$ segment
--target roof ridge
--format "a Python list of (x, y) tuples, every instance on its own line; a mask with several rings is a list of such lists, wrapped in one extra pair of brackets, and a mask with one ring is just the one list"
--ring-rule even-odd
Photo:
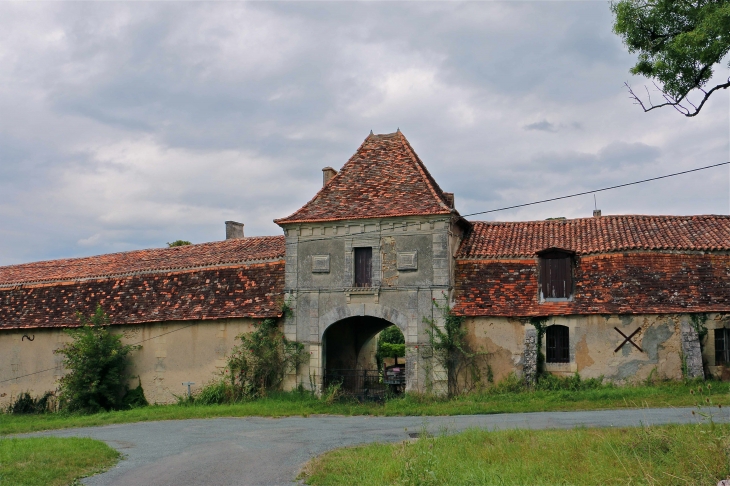
[(656, 215), (634, 214), (618, 214), (614, 215), (604, 215), (599, 217), (589, 216), (576, 218), (556, 219), (527, 220), (525, 221), (472, 221), (468, 221), (473, 224), (487, 224), (491, 225), (506, 224), (514, 225), (518, 224), (539, 223), (549, 224), (552, 223), (564, 223), (574, 221), (590, 220), (595, 221), (599, 221), (609, 219), (632, 218), (641, 218), (648, 219), (652, 218), (671, 219), (694, 219), (703, 218), (730, 219), (730, 215), (703, 214), (693, 215)]
[(260, 239), (284, 239), (284, 235), (269, 235), (265, 236), (253, 236), (217, 241), (198, 243), (165, 248), (165, 247), (142, 248), (138, 249), (76, 257), (69, 257), (34, 261), (0, 266), (0, 269), (4, 269), (32, 265), (65, 261), (71, 262), (102, 257), (108, 257), (129, 254), (137, 252), (146, 252), (153, 251), (157, 252), (176, 251), (184, 251), (188, 248), (218, 245), (234, 241)]
[(334, 181), (341, 176), (346, 166), (351, 163), (355, 157), (360, 151), (368, 140), (372, 137), (377, 137), (371, 131), (353, 154), (334, 176), (328, 181), (328, 184), (322, 186), (313, 197), (293, 213), (285, 217), (273, 219), (273, 222), (277, 224), (281, 221), (283, 222), (292, 218), (304, 210), (307, 206), (315, 201), (325, 189), (329, 186), (332, 181)]
[(444, 209), (453, 210), (445, 201), (445, 198), (443, 194), (443, 191), (420, 159), (411, 146), (409, 142), (401, 131), (398, 129), (396, 133), (399, 137), (399, 140), (403, 143), (407, 150), (418, 171), (425, 180), (425, 182), (433, 194)]

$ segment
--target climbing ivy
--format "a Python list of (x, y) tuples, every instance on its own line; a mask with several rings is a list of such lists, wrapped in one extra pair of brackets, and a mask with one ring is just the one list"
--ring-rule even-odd
[(454, 396), (469, 392), (481, 384), (481, 370), (488, 355), (485, 351), (474, 351), (467, 341), (467, 331), (463, 326), (466, 317), (455, 315), (448, 304), (441, 305), (433, 298), (432, 303), (435, 310), (441, 313), (444, 323), (442, 330), (433, 319), (424, 318), (424, 322), (429, 325), (426, 331), (429, 337), (429, 343), (433, 350), (433, 358), (447, 371), (448, 396)]
[(530, 318), (530, 324), (534, 326), (537, 332), (536, 342), (537, 354), (537, 378), (544, 374), (545, 370), (545, 356), (542, 350), (542, 343), (546, 328), (546, 323), (549, 318), (544, 316), (542, 317), (534, 317)]

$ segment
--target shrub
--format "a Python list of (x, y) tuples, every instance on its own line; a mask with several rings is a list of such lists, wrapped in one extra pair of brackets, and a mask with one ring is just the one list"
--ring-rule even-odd
[(128, 364), (128, 356), (131, 351), (142, 347), (122, 344), (120, 335), (112, 334), (109, 329), (109, 320), (100, 305), (89, 319), (79, 313), (77, 314), (82, 326), (76, 329), (68, 329), (64, 331), (72, 337), (72, 341), (54, 352), (64, 356), (63, 363), (70, 372), (60, 379), (60, 402), (71, 411), (79, 411), (91, 413), (101, 410), (119, 409), (123, 407), (123, 397), (127, 389), (126, 385), (127, 379), (125, 372)]
[(149, 404), (144, 395), (143, 389), (141, 385), (141, 379), (138, 377), (139, 382), (137, 387), (133, 389), (127, 389), (127, 390), (122, 399), (121, 405), (123, 409), (139, 408), (141, 407), (148, 406)]
[(233, 348), (228, 360), (228, 370), (231, 384), (235, 389), (235, 398), (254, 398), (266, 395), (268, 390), (279, 388), (287, 373), (296, 369), (305, 358), (304, 347), (301, 343), (294, 341), (289, 341), (279, 329), (276, 319), (266, 319), (255, 325), (256, 329), (250, 333), (244, 333), (237, 337), (242, 343)]
[(7, 412), (14, 414), (40, 414), (48, 412), (53, 406), (54, 393), (50, 391), (39, 397), (34, 398), (27, 392), (19, 394), (15, 401), (9, 405)]

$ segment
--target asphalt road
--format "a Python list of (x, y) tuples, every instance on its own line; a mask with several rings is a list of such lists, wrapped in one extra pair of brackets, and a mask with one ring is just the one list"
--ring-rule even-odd
[[(201, 485), (291, 485), (302, 467), (309, 459), (331, 449), (371, 442), (394, 442), (408, 439), (410, 434), (427, 428), (430, 433), (451, 433), (470, 428), (494, 429), (525, 428), (535, 429), (585, 427), (614, 427), (674, 423), (689, 423), (697, 420), (692, 414), (692, 408), (673, 409), (645, 409), (578, 412), (554, 412), (438, 417), (360, 417), (316, 416), (273, 419), (265, 418), (228, 418), (151, 422), (65, 430), (28, 434), (34, 436), (89, 437), (101, 440), (123, 453), (125, 457), (116, 467), (105, 473), (83, 480), (85, 485), (176, 486)], [(730, 421), (730, 415), (726, 409), (714, 409), (717, 421)]]

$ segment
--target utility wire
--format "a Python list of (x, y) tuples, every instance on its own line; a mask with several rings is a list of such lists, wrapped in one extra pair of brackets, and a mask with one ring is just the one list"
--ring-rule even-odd
[[(632, 182), (612, 186), (573, 194), (511, 206), (495, 209), (462, 215), (464, 218), (477, 215), (485, 214), (517, 208), (540, 204), (595, 193), (644, 183), (686, 174), (730, 164), (730, 161), (720, 163), (660, 176)], [(323, 238), (308, 238), (302, 241), (308, 242), (321, 241), (362, 235), (370, 233), (377, 233), (381, 230), (372, 230), (355, 233), (340, 235), (335, 235)], [(393, 229), (406, 227), (407, 223), (396, 225), (394, 222)], [(287, 245), (293, 245), (299, 242), (286, 242)]]
[[(691, 173), (730, 164), (729, 161), (697, 168), (632, 182), (612, 186), (573, 194), (516, 205), (495, 209), (461, 215), (465, 217), (479, 215), (545, 203), (605, 191), (644, 183)], [(339, 237), (350, 237), (354, 235), (359, 235), (379, 232), (379, 230), (372, 230), (358, 233), (333, 236), (326, 238), (315, 238), (304, 240), (308, 242), (324, 240), (329, 240)], [(47, 369), (5, 380), (0, 381), (2, 383), (37, 374), (54, 370), (56, 367)], [(133, 344), (136, 345), (146, 341), (188, 328), (193, 326), (193, 324), (146, 339)], [(407, 223), (399, 225), (399, 229), (405, 227)], [(294, 244), (297, 242), (287, 243), (288, 244)], [(393, 227), (395, 230), (396, 226), (394, 223)]]
[[(194, 326), (196, 324), (191, 324), (180, 328), (166, 332), (159, 335), (142, 340), (131, 344), (132, 346), (137, 345), (150, 340), (175, 332)], [(3, 383), (34, 375), (54, 370), (57, 368), (55, 367), (46, 369), (12, 378), (0, 381), (0, 383)]]
[(465, 217), (496, 212), (511, 209), (544, 203), (559, 200), (590, 194), (643, 183), (667, 178), (690, 173), (730, 164), (730, 161), (693, 169), (651, 178), (594, 190), (586, 191), (569, 195), (542, 200), (533, 202), (510, 206), (491, 210), (472, 213), (464, 215), (462, 216)]

